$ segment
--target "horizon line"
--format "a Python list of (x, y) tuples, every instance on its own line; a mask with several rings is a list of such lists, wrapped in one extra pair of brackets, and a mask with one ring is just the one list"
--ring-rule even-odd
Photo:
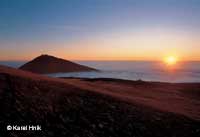
[[(163, 62), (163, 60), (144, 60), (134, 59), (136, 60), (132, 59), (134, 60), (118, 59), (120, 60), (112, 59), (114, 60), (110, 59), (105, 60), (95, 59), (97, 60), (93, 59), (90, 60), (86, 59), (68, 59), (62, 58), (62, 59), (70, 61), (133, 61), (138, 62), (136, 61), (140, 62), (144, 61), (145, 62)], [(2, 62), (27, 62), (33, 60), (31, 59), (29, 60), (0, 60)], [(200, 62), (200, 60), (180, 60), (177, 62)]]

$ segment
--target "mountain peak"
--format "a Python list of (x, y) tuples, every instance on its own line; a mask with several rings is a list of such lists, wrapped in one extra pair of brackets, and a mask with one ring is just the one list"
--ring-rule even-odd
[(46, 54), (41, 54), (41, 55), (37, 57), (53, 57), (53, 56)]
[(52, 57), (57, 58), (57, 57), (47, 54), (42, 54), (39, 56), (37, 57)]
[(81, 65), (67, 60), (55, 57), (50, 55), (44, 54), (41, 55), (35, 58), (31, 61), (23, 65), (18, 69), (20, 69), (28, 71), (35, 73), (43, 74), (56, 73), (73, 72), (93, 71), (96, 71), (96, 69)]

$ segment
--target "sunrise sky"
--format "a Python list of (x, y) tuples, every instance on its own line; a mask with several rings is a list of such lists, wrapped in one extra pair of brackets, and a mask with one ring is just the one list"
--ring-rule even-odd
[(161, 60), (168, 56), (175, 56), (181, 60), (196, 60), (200, 61), (200, 0), (0, 0), (0, 60), (28, 60), (41, 54), (49, 54), (71, 60)]

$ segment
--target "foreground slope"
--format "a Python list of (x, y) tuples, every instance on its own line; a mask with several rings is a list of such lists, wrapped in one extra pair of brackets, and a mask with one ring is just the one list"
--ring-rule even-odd
[(72, 82), (70, 83), (75, 86), (80, 88), (85, 89), (112, 96), (124, 101), (134, 104), (136, 103), (155, 108), (163, 111), (175, 113), (183, 115), (189, 117), (193, 119), (200, 120), (200, 83), (165, 83), (155, 82), (135, 81), (115, 79), (104, 78), (90, 79), (80, 79), (76, 78), (72, 79), (64, 78), (68, 83)]
[(18, 69), (20, 69), (36, 73), (43, 74), (55, 73), (70, 72), (74, 72), (91, 71), (96, 71), (96, 69), (74, 63), (70, 61), (58, 58), (53, 56), (47, 55), (42, 55), (38, 57), (37, 57), (31, 61), (23, 65)]
[[(1, 126), (0, 133), (1, 136), (13, 136), (17, 137), (30, 136), (34, 136), (42, 137), (49, 136), (56, 137), (54, 136), (87, 137), (100, 137), (104, 136), (117, 137), (147, 137), (152, 136), (157, 137), (161, 137), (165, 136), (170, 137), (174, 136), (183, 137), (198, 137), (200, 130), (199, 121), (180, 114), (166, 112), (158, 109), (140, 104), (122, 100), (118, 97), (111, 94), (105, 94), (105, 92), (94, 91), (90, 88), (86, 88), (88, 83), (97, 82), (92, 80), (86, 80), (87, 83), (73, 83), (73, 79), (62, 79), (50, 78), (6, 67), (0, 66), (0, 106), (1, 110), (0, 117), (0, 122)], [(42, 131), (6, 131), (6, 126), (9, 125), (24, 125), (31, 124), (35, 125), (38, 124), (42, 126)], [(113, 81), (120, 84), (123, 81)], [(102, 78), (101, 81), (105, 81)]]

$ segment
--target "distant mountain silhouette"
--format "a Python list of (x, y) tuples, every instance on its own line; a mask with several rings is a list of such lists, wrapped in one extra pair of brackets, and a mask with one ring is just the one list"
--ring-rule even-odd
[(68, 72), (76, 72), (93, 71), (97, 71), (96, 69), (74, 63), (70, 61), (58, 58), (53, 56), (47, 55), (42, 55), (38, 57), (37, 57), (31, 61), (21, 66), (19, 69), (32, 72), (34, 73), (45, 74), (55, 73)]

